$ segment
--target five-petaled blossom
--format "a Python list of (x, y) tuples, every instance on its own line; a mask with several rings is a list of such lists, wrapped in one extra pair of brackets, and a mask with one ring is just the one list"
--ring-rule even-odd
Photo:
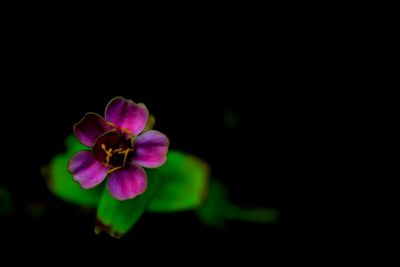
[(131, 199), (145, 192), (147, 185), (147, 175), (143, 168), (155, 168), (165, 164), (169, 143), (168, 138), (160, 132), (153, 130), (144, 131), (149, 118), (149, 112), (144, 104), (139, 104), (121, 97), (116, 97), (109, 102), (105, 110), (105, 118), (95, 113), (86, 113), (82, 120), (74, 125), (74, 134), (81, 143), (92, 149), (78, 152), (70, 160), (68, 167), (74, 179), (85, 189), (92, 188), (98, 185), (108, 176), (106, 187), (112, 196), (119, 200)]

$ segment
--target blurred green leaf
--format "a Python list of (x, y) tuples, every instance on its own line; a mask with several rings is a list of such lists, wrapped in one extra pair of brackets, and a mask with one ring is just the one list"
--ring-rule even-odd
[(103, 231), (114, 237), (119, 238), (129, 231), (129, 230), (138, 220), (144, 212), (158, 184), (158, 179), (157, 175), (152, 175), (148, 180), (148, 186), (145, 193), (133, 199), (122, 201), (117, 200), (113, 198), (105, 187), (97, 210), (97, 216), (95, 230), (97, 234)]
[(197, 208), (203, 203), (206, 197), (207, 191), (209, 174), (210, 170), (208, 165), (203, 161), (192, 155), (182, 152), (174, 150), (170, 150), (167, 161), (164, 165), (156, 169), (147, 170), (150, 178), (154, 174), (160, 176), (160, 183), (148, 207), (148, 211), (155, 212), (174, 212)]
[(220, 182), (213, 180), (210, 186), (208, 198), (206, 202), (197, 210), (197, 214), (201, 221), (206, 224), (213, 227), (219, 228), (223, 227), (228, 220), (237, 220), (258, 223), (275, 223), (280, 215), (276, 209), (258, 207), (252, 208), (237, 206), (229, 201), (225, 188)]
[(70, 156), (71, 156), (77, 152), (83, 150), (88, 150), (89, 148), (83, 145), (78, 141), (74, 135), (70, 135), (66, 137), (65, 143), (67, 150), (66, 154)]
[(0, 215), (9, 215), (12, 211), (13, 207), (13, 203), (12, 196), (10, 192), (4, 188), (0, 188)]
[(148, 177), (148, 188), (144, 194), (133, 199), (124, 201), (120, 201), (113, 198), (105, 188), (97, 211), (97, 218), (95, 230), (96, 233), (103, 231), (115, 237), (120, 237), (126, 233), (138, 220), (146, 210), (153, 212), (174, 212), (198, 207), (204, 202), (207, 189), (209, 173), (209, 166), (201, 160), (189, 154), (173, 150), (169, 152), (167, 162), (162, 167), (154, 169), (146, 169)]
[(78, 183), (73, 180), (72, 175), (68, 172), (67, 167), (69, 161), (72, 155), (77, 152), (88, 148), (80, 144), (73, 135), (67, 137), (66, 141), (67, 149), (66, 153), (56, 155), (51, 161), (48, 167), (44, 169), (44, 174), (49, 177), (48, 184), (51, 191), (57, 196), (65, 201), (89, 207), (95, 207), (99, 202), (102, 192), (102, 186), (87, 190), (88, 189), (82, 189)]

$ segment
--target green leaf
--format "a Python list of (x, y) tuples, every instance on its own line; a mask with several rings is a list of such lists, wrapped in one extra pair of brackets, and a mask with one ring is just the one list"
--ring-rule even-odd
[(48, 167), (43, 168), (44, 175), (48, 177), (48, 185), (51, 191), (58, 197), (68, 202), (89, 207), (95, 207), (99, 202), (102, 192), (102, 185), (92, 189), (82, 189), (78, 183), (74, 181), (72, 175), (67, 171), (67, 166), (71, 156), (77, 152), (88, 148), (79, 143), (74, 136), (69, 136), (66, 140), (67, 149), (66, 153), (57, 155), (52, 159)]
[(174, 212), (197, 208), (203, 203), (206, 197), (207, 191), (209, 174), (210, 170), (208, 165), (203, 161), (192, 155), (182, 152), (174, 150), (170, 150), (167, 161), (164, 165), (157, 169), (147, 170), (150, 178), (154, 174), (160, 176), (160, 183), (148, 207), (148, 211), (155, 212)]
[(158, 178), (155, 174), (148, 178), (148, 186), (145, 193), (133, 199), (122, 201), (117, 200), (112, 197), (105, 187), (97, 210), (97, 216), (95, 228), (95, 233), (97, 234), (103, 231), (114, 237), (119, 238), (129, 231), (129, 230), (138, 220), (144, 212), (158, 184)]
[(225, 188), (220, 182), (214, 180), (211, 184), (207, 201), (197, 210), (197, 214), (201, 221), (209, 226), (219, 228), (223, 227), (228, 220), (237, 220), (255, 223), (275, 223), (279, 217), (279, 213), (275, 209), (258, 207), (250, 207), (252, 208), (238, 206), (229, 201)]
[(107, 189), (104, 189), (97, 212), (97, 217), (95, 231), (97, 233), (104, 231), (114, 237), (120, 237), (128, 232), (146, 210), (154, 212), (171, 212), (185, 210), (197, 207), (203, 203), (207, 189), (207, 184), (209, 173), (209, 168), (207, 164), (192, 155), (177, 151), (170, 151), (168, 155), (168, 160), (162, 167), (154, 169), (145, 169), (148, 176), (148, 187), (145, 193), (131, 200), (121, 201), (114, 199), (109, 193)]
[(89, 148), (83, 145), (78, 141), (74, 135), (70, 135), (66, 138), (65, 142), (67, 149), (67, 155), (71, 156), (77, 152), (83, 150), (88, 150)]
[(0, 186), (0, 216), (4, 215), (8, 215), (12, 212), (13, 208), (13, 201), (12, 196), (10, 192), (4, 188), (1, 188)]

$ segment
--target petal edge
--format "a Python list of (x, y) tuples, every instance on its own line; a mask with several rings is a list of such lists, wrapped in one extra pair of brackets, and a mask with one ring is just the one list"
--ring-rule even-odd
[(86, 113), (84, 117), (80, 121), (74, 125), (74, 133), (78, 140), (84, 145), (89, 147), (93, 146), (97, 138), (102, 134), (107, 131), (111, 130), (113, 127), (108, 124), (99, 114), (95, 113)]
[(159, 167), (164, 164), (167, 158), (167, 154), (169, 145), (169, 140), (163, 133), (153, 130), (145, 132), (137, 137), (134, 143), (135, 154), (133, 158), (133, 161), (144, 167), (149, 168), (155, 168)]
[(128, 130), (134, 135), (137, 135), (142, 132), (148, 122), (149, 114), (147, 107), (142, 103), (137, 104), (131, 100), (126, 99), (122, 97), (114, 97), (107, 105), (105, 111), (105, 119), (110, 122), (123, 129)]
[(131, 199), (137, 196), (142, 194), (146, 191), (147, 187), (147, 176), (144, 170), (139, 166), (135, 164), (129, 164), (123, 168), (115, 171), (110, 174), (107, 183), (107, 188), (111, 195), (115, 198), (122, 201), (123, 200)]
[(82, 188), (86, 189), (95, 187), (103, 181), (107, 175), (108, 168), (100, 162), (96, 160), (90, 151), (81, 151), (73, 155), (68, 164), (68, 169), (72, 175), (74, 180), (80, 184)]

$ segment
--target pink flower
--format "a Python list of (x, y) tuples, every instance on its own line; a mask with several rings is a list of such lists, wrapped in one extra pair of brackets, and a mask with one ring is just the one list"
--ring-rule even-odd
[(169, 145), (169, 139), (160, 132), (152, 130), (143, 132), (149, 118), (149, 113), (144, 103), (137, 104), (122, 97), (116, 97), (109, 102), (105, 110), (105, 119), (96, 113), (87, 113), (79, 122), (74, 125), (74, 134), (80, 142), (91, 149), (78, 152), (70, 160), (68, 167), (74, 179), (85, 189), (92, 188), (98, 185), (108, 176), (106, 187), (112, 196), (119, 200), (131, 199), (145, 192), (147, 187), (147, 176), (145, 170), (141, 167), (150, 168), (157, 168), (165, 163)]

